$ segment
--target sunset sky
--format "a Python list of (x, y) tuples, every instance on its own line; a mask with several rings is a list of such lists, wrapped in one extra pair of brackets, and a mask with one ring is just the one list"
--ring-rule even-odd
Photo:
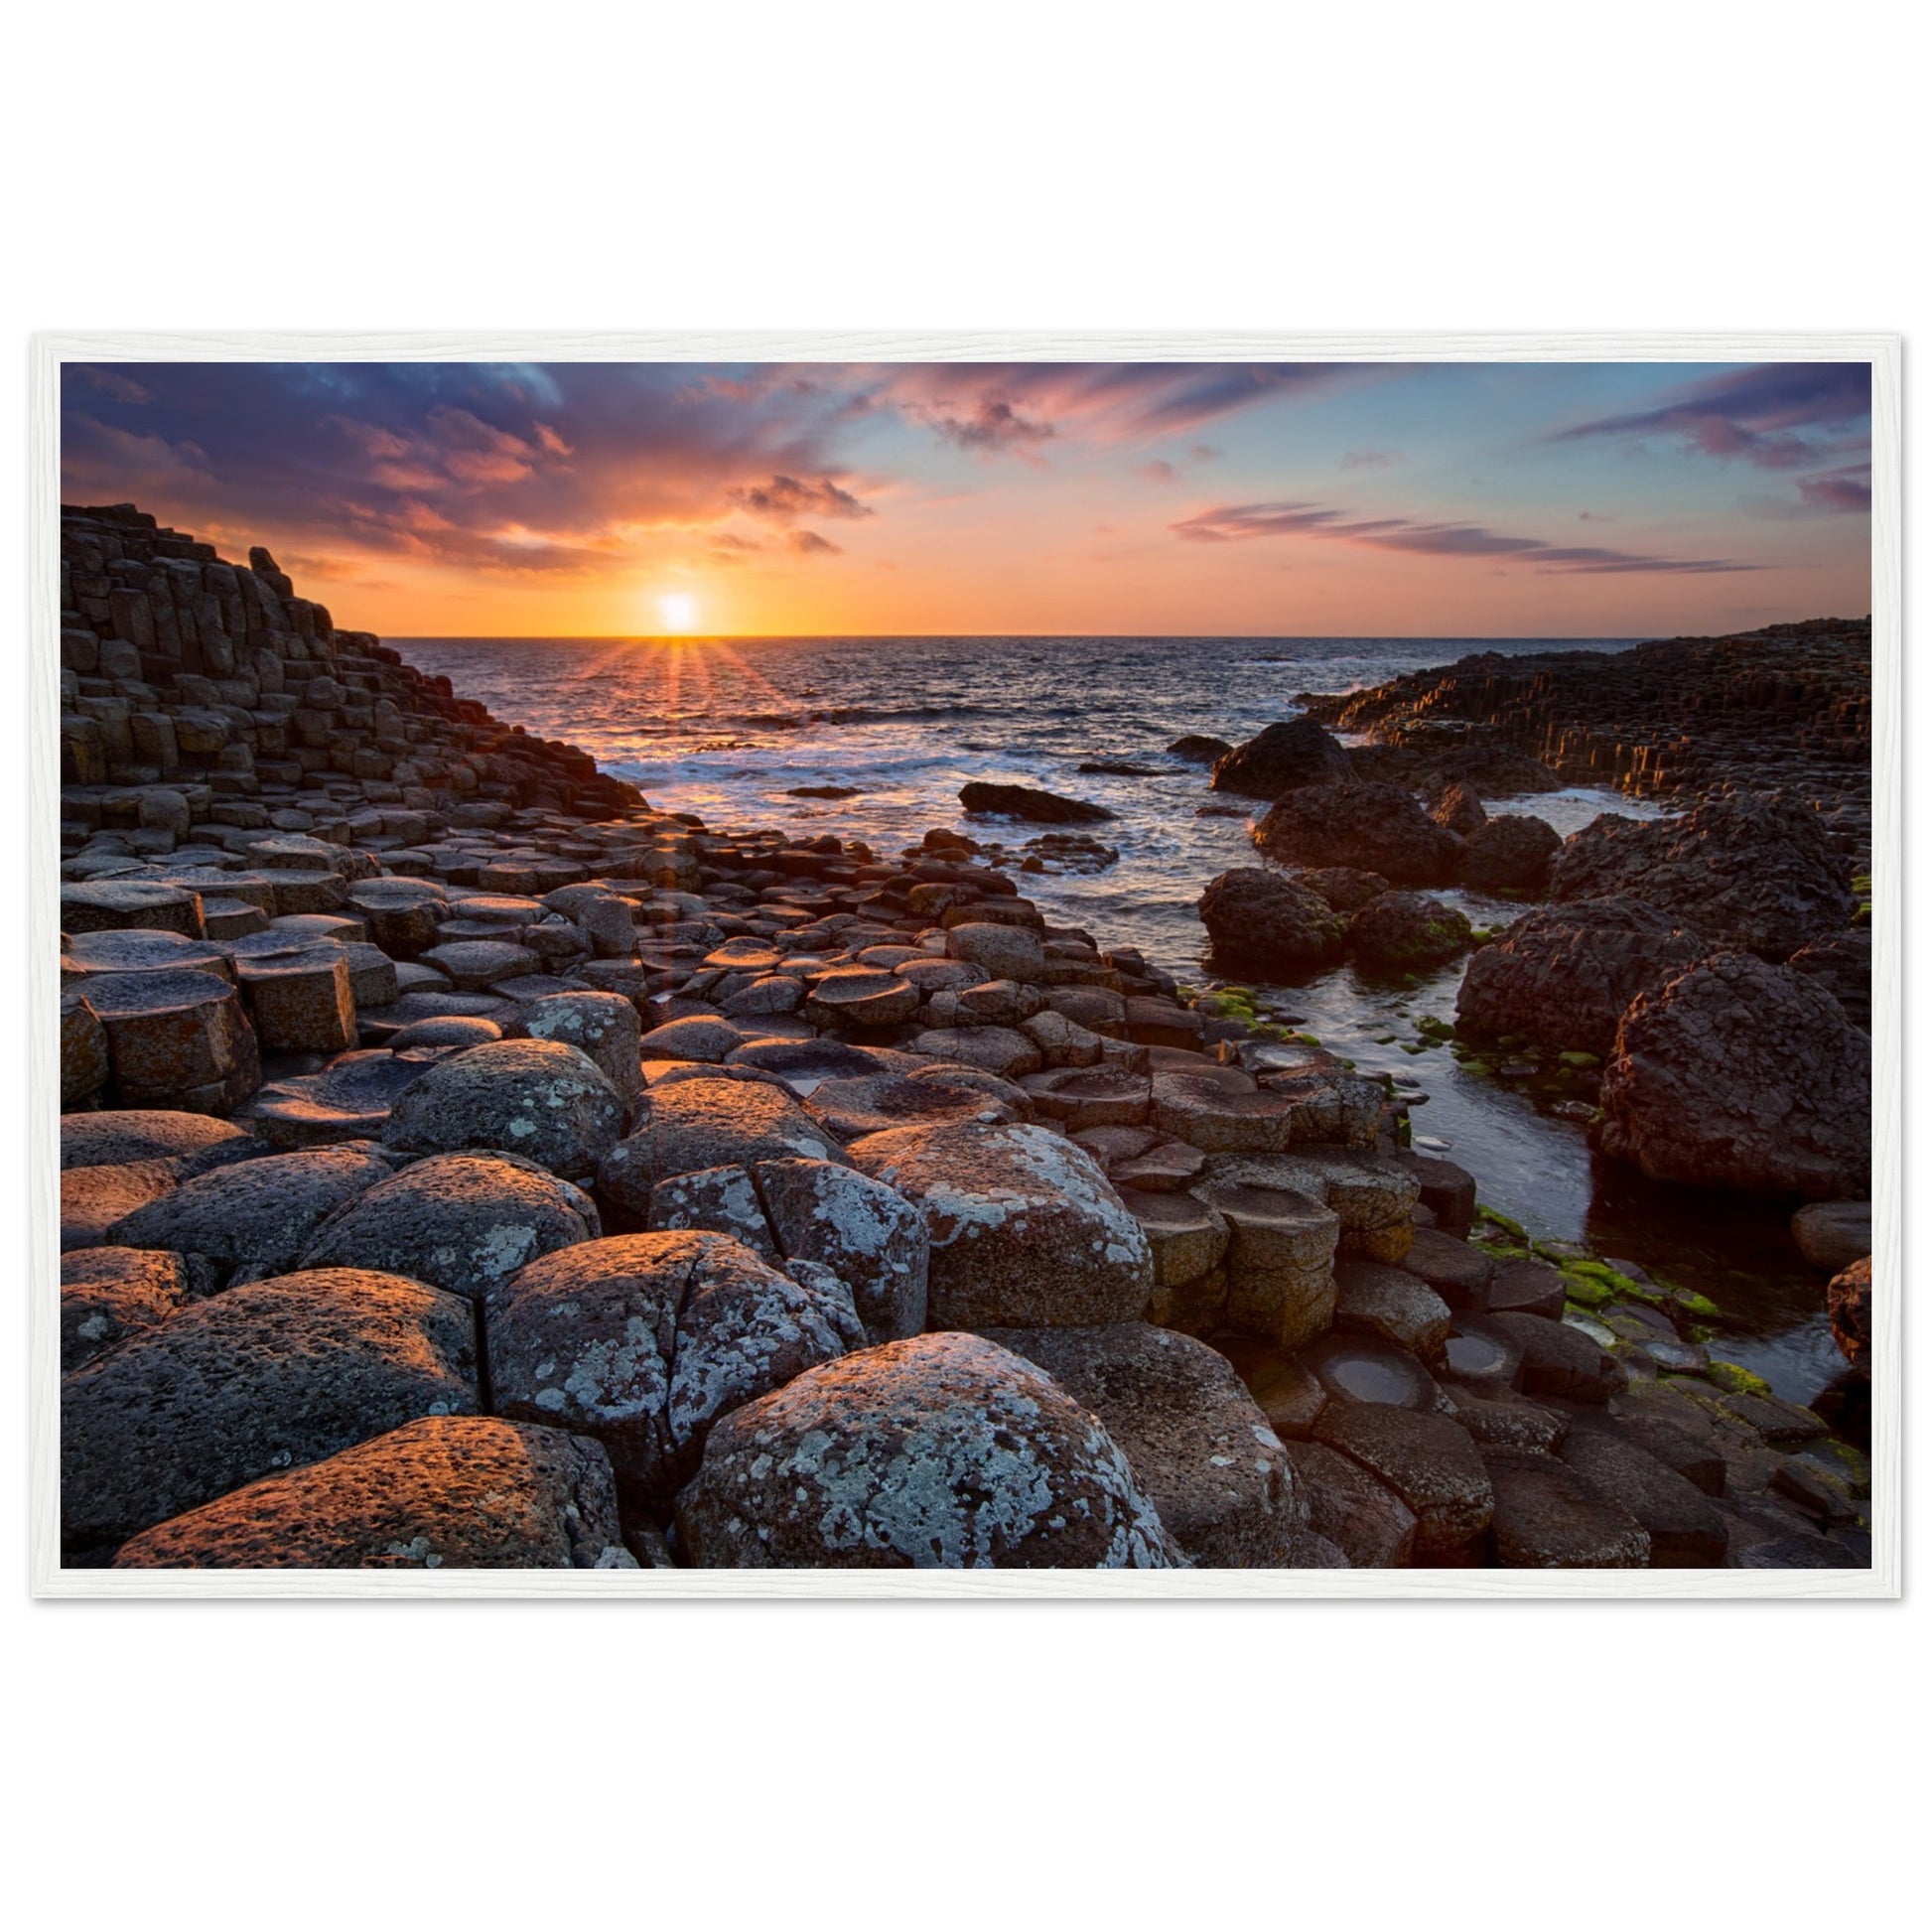
[(396, 636), (876, 633), (1637, 635), (1712, 631), (1869, 611), (1869, 378), (1865, 364), (851, 364), (370, 363), (69, 364), (64, 372), (63, 496), (72, 503), (130, 500), (237, 558), (258, 542), (344, 624)]

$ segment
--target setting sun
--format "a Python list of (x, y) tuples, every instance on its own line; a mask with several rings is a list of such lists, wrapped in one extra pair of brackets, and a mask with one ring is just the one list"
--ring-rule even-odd
[(666, 631), (689, 632), (696, 627), (698, 613), (697, 601), (694, 596), (679, 593), (661, 596), (657, 601), (663, 627)]

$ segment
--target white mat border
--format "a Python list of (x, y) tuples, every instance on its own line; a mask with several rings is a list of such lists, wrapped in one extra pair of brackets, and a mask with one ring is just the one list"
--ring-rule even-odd
[[(264, 1598), (1088, 1600), (1430, 1599), (1790, 1600), (1892, 1599), (1902, 1594), (1903, 1184), (1902, 939), (1902, 342), (1896, 335), (1867, 333), (1470, 332), (900, 332), (853, 331), (58, 333), (36, 337), (30, 352), (29, 993), (37, 1023), (29, 1034), (29, 1581), (35, 1597), (148, 1600)], [(1869, 361), (1872, 375), (1873, 920), (1873, 1557), (1869, 1571), (938, 1572), (117, 1572), (63, 1569), (59, 1555), (58, 1185), (59, 397), (61, 365), (70, 361)]]

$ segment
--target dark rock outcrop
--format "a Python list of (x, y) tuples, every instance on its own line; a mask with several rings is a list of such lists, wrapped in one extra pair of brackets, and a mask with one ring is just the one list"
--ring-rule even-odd
[(1529, 816), (1501, 816), (1489, 818), (1467, 836), (1461, 862), (1461, 882), (1476, 891), (1541, 893), (1546, 889), (1563, 841), (1553, 828), (1541, 819)]
[(1457, 996), (1457, 1023), (1479, 1037), (1522, 1036), (1551, 1051), (1581, 1050), (1601, 1056), (1609, 1051), (1619, 1020), (1634, 998), (1679, 973), (1710, 950), (1702, 939), (1637, 899), (1622, 897), (1548, 907), (1527, 914), (1472, 957)]
[(1349, 784), (1354, 776), (1347, 750), (1314, 720), (1304, 717), (1268, 725), (1258, 735), (1216, 759), (1210, 788), (1271, 801), (1303, 786)]
[(1601, 1148), (1658, 1179), (1824, 1199), (1863, 1195), (1868, 1189), (1870, 1154), (1870, 1041), (1810, 978), (1742, 952), (1714, 956), (1633, 1002), (1620, 1024), (1601, 1085)]
[(1850, 926), (1856, 906), (1849, 862), (1835, 847), (1818, 813), (1790, 795), (1713, 799), (1679, 819), (1642, 821), (1605, 813), (1567, 841), (1551, 875), (1552, 896), (1563, 902), (1623, 896), (1639, 898), (1717, 942), (1780, 962), (1814, 940), (1830, 937)]
[(1332, 963), (1340, 955), (1348, 924), (1324, 898), (1295, 879), (1256, 866), (1223, 872), (1209, 884), (1196, 906), (1216, 957), (1226, 963), (1281, 975), (1305, 973)]
[(1311, 784), (1284, 795), (1255, 828), (1255, 842), (1266, 855), (1302, 867), (1343, 867), (1380, 874), (1398, 886), (1438, 886), (1451, 880), (1461, 853), (1461, 841), (1430, 818), (1413, 794), (1397, 786), (1370, 783), (1344, 784)]
[(959, 796), (966, 813), (1003, 816), (1043, 823), (1089, 823), (1109, 820), (1115, 815), (1105, 808), (1086, 801), (1070, 799), (1036, 787), (972, 780), (961, 788)]
[(1350, 921), (1347, 933), (1347, 949), (1359, 965), (1373, 972), (1390, 973), (1420, 972), (1444, 965), (1470, 947), (1472, 929), (1463, 913), (1418, 892), (1389, 892), (1369, 901)]

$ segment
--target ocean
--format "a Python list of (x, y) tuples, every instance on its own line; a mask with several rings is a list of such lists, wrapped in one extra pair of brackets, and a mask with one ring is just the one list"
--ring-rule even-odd
[[(1209, 791), (1205, 769), (1171, 757), (1165, 747), (1186, 733), (1238, 741), (1298, 712), (1301, 693), (1355, 690), (1479, 651), (1624, 650), (1637, 638), (816, 637), (743, 639), (389, 638), (407, 661), (535, 733), (576, 743), (665, 810), (694, 812), (715, 830), (769, 828), (863, 840), (887, 858), (938, 825), (1016, 846), (1050, 828), (964, 817), (958, 790), (971, 779), (1034, 784), (1109, 808), (1113, 822), (1076, 828), (1119, 850), (1119, 863), (1097, 873), (1048, 872), (1021, 882), (1053, 922), (1082, 927), (1103, 945), (1130, 944), (1187, 985), (1208, 984), (1194, 902), (1216, 872), (1257, 862), (1248, 827), (1264, 806)], [(1306, 985), (1259, 988), (1262, 1007), (1410, 1092), (1417, 1147), (1453, 1157), (1478, 1175), (1484, 1198), (1544, 1239), (1585, 1242), (1710, 1294), (1740, 1327), (1725, 1350), (1797, 1402), (1814, 1397), (1843, 1367), (1782, 1218), (1753, 1203), (1656, 1186), (1590, 1154), (1581, 1120), (1552, 1114), (1548, 1097), (1464, 1070), (1416, 1029), (1419, 1019), (1452, 1020), (1459, 963), (1409, 989), (1366, 982), (1345, 967)], [(1581, 785), (1508, 803), (1570, 834), (1603, 810), (1650, 817), (1663, 808)], [(1449, 892), (1476, 924), (1507, 924), (1521, 905)], [(1096, 762), (1133, 764), (1136, 774), (1080, 769)]]

